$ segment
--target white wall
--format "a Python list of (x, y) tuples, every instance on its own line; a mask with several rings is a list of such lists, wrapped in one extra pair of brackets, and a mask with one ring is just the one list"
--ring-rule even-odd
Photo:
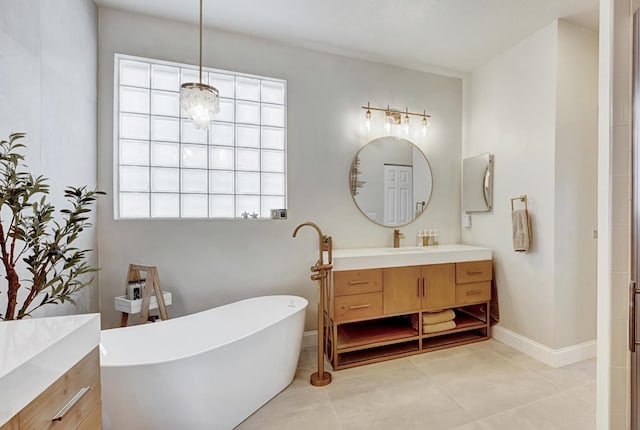
[[(553, 258), (554, 168), (555, 112), (556, 53), (557, 27), (555, 23), (542, 29), (472, 73), (469, 79), (466, 112), (467, 139), (463, 142), (463, 158), (490, 151), (494, 155), (493, 208), (490, 212), (472, 213), (472, 228), (462, 230), (462, 243), (486, 246), (493, 250), (500, 308), (501, 325), (545, 345), (552, 345), (553, 327)], [(522, 194), (528, 195), (534, 235), (533, 245), (530, 253), (520, 254), (512, 251), (510, 198)]]
[(597, 34), (560, 20), (558, 24), (558, 58), (555, 163), (555, 256), (554, 263), (555, 283), (554, 294), (555, 319), (554, 347), (558, 348), (593, 340), (596, 332), (596, 277), (597, 243), (592, 234), (597, 228), (597, 148), (598, 48)]
[(425, 110), (432, 115), (428, 138), (416, 142), (430, 160), (434, 178), (432, 199), (425, 214), (417, 221), (402, 229), (411, 245), (419, 228), (438, 228), (442, 243), (459, 240), (459, 188), (462, 111), (462, 85), (460, 79), (439, 76), (276, 44), (260, 39), (207, 29), (204, 35), (204, 62), (206, 66), (286, 79), (288, 83), (288, 185), (289, 219), (285, 221), (113, 221), (113, 57), (116, 52), (193, 64), (197, 62), (197, 28), (191, 25), (101, 8), (99, 12), (99, 115), (98, 182), (110, 195), (99, 208), (100, 286), (104, 327), (117, 325), (119, 316), (112, 310), (113, 296), (122, 294), (127, 264), (133, 261), (159, 266), (163, 288), (174, 292), (174, 303), (169, 310), (172, 315), (183, 315), (251, 296), (280, 293), (298, 294), (311, 299), (306, 328), (314, 328), (317, 288), (309, 279), (309, 266), (317, 259), (316, 238), (311, 230), (303, 230), (296, 239), (290, 237), (297, 224), (309, 220), (317, 222), (326, 233), (333, 236), (336, 247), (389, 246), (392, 242), (392, 230), (374, 224), (362, 216), (352, 201), (348, 184), (349, 166), (357, 150), (373, 137), (363, 132), (361, 106), (369, 100), (372, 105)]
[[(595, 220), (597, 72), (597, 41), (595, 35), (564, 22), (553, 22), (475, 71), (470, 75), (465, 109), (466, 123), (463, 157), (489, 152), (494, 153), (493, 209), (489, 212), (472, 214), (472, 228), (462, 230), (462, 242), (490, 247), (494, 252), (496, 280), (500, 304), (501, 326), (551, 348), (559, 348), (595, 339), (595, 241), (592, 237)], [(529, 253), (515, 253), (512, 248), (510, 199), (526, 193), (532, 218), (533, 244)]]
[[(6, 139), (11, 132), (26, 132), (27, 136), (24, 142), (28, 145), (26, 163), (33, 174), (41, 174), (49, 178), (51, 200), (58, 208), (65, 203), (62, 192), (67, 185), (96, 187), (97, 164), (96, 156), (97, 111), (97, 8), (91, 0), (30, 1), (0, 0), (0, 100), (0, 139)], [(95, 312), (98, 308), (98, 290), (93, 287), (84, 290), (79, 296), (77, 308), (69, 304), (42, 308), (36, 315), (54, 315), (81, 312)], [(79, 247), (97, 249), (95, 228), (86, 232), (78, 242)], [(0, 277), (0, 293), (6, 293), (4, 273)], [(97, 266), (97, 256), (95, 252), (89, 254), (90, 263)], [(0, 296), (0, 307), (4, 311), (7, 296)]]

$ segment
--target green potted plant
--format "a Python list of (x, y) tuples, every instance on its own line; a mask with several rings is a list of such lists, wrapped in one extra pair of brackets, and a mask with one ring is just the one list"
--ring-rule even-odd
[(86, 254), (91, 250), (78, 248), (73, 245), (83, 230), (91, 226), (88, 215), (91, 207), (102, 192), (81, 187), (69, 187), (65, 189), (65, 196), (71, 207), (57, 211), (47, 200), (49, 189), (46, 178), (22, 171), (24, 156), (20, 151), (26, 146), (19, 141), (26, 136), (22, 133), (10, 134), (9, 141), (0, 141), (0, 260), (5, 272), (6, 283), (0, 283), (0, 295), (6, 288), (7, 300), (6, 310), (0, 309), (0, 319), (5, 320), (23, 319), (42, 306), (67, 302), (75, 303), (72, 297), (80, 290), (93, 282), (92, 272), (98, 271), (86, 261)]

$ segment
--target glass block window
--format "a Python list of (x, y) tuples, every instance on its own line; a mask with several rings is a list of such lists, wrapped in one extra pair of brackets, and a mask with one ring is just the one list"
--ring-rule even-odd
[(198, 82), (198, 67), (194, 66), (115, 54), (114, 128), (115, 154), (114, 189), (116, 193), (115, 218), (238, 218), (245, 214), (256, 214), (261, 218), (270, 218), (270, 209), (286, 208), (286, 81), (277, 79), (213, 69), (203, 69), (203, 81), (217, 88), (220, 93), (220, 110), (209, 130), (197, 130), (180, 110), (179, 86), (186, 82)]

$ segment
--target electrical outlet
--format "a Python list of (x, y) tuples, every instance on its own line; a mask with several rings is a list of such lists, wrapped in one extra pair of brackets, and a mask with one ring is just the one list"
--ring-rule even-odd
[(271, 209), (271, 218), (274, 219), (281, 219), (279, 220), (287, 219), (287, 209)]
[(469, 214), (464, 214), (463, 217), (463, 227), (466, 228), (470, 228), (471, 226), (471, 215)]

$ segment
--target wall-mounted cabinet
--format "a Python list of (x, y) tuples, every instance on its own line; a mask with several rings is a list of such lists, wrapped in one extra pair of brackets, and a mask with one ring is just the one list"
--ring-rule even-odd
[[(432, 264), (335, 271), (333, 275), (333, 283), (329, 296), (329, 304), (326, 318), (330, 334), (325, 353), (335, 370), (485, 340), (490, 337), (490, 320), (489, 316), (491, 295), (492, 261), (488, 260), (466, 261)], [(424, 325), (425, 318), (433, 318), (434, 313), (453, 308), (455, 317), (447, 328), (431, 332), (432, 325)]]

